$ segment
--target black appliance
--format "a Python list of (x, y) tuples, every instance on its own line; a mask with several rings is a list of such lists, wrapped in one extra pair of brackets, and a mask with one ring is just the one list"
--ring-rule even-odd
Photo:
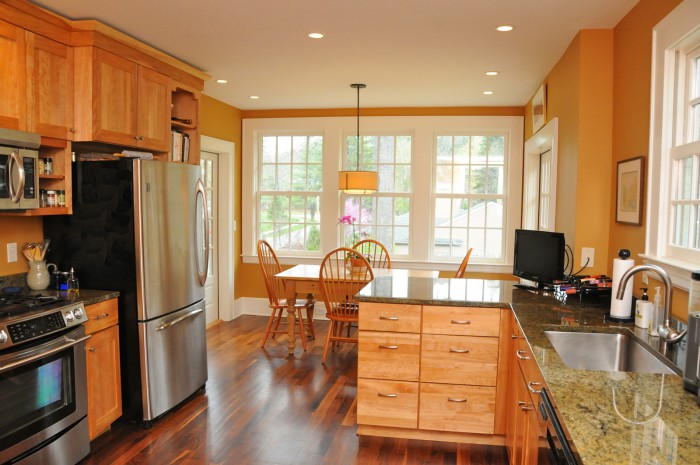
[(62, 465), (75, 464), (89, 454), (90, 448), (88, 432), (85, 341), (91, 336), (86, 336), (82, 323), (87, 320), (83, 304), (67, 301), (59, 296), (39, 294), (0, 296), (0, 463), (17, 463), (32, 465)]
[(557, 280), (561, 280), (564, 276), (565, 254), (565, 238), (563, 233), (546, 231), (516, 229), (515, 234), (513, 274), (518, 277), (536, 282), (540, 288), (545, 284), (550, 284)]
[(539, 393), (540, 397), (540, 402), (538, 408), (541, 421), (541, 432), (545, 437), (546, 443), (549, 454), (539, 454), (538, 465), (579, 465), (580, 463), (574, 450), (556, 413), (556, 409), (547, 392), (546, 388), (542, 388)]

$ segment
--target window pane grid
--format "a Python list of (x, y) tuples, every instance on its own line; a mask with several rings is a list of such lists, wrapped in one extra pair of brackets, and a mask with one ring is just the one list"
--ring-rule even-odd
[(446, 257), (461, 260), (469, 247), (473, 249), (472, 256), (497, 260), (502, 259), (505, 240), (504, 234), (505, 178), (506, 171), (505, 152), (507, 141), (505, 135), (438, 135), (435, 140), (436, 167), (433, 186), (434, 192), (434, 222), (432, 256), (437, 257)]
[(355, 224), (340, 224), (341, 244), (350, 247), (360, 240), (371, 238), (379, 241), (387, 248), (392, 257), (409, 255), (410, 208), (412, 145), (412, 135), (362, 135), (360, 147), (360, 167), (357, 166), (357, 136), (346, 137), (345, 169), (376, 170), (378, 174), (378, 192), (370, 196), (342, 196), (342, 214), (355, 219)]
[(322, 181), (322, 137), (314, 135), (262, 135), (260, 142), (261, 152), (258, 176), (259, 189), (257, 193), (258, 213), (258, 237), (269, 241), (275, 249), (296, 252), (320, 252), (320, 196)]

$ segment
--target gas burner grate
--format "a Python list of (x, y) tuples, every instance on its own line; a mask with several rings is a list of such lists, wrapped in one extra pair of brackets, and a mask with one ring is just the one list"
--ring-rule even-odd
[(59, 296), (53, 295), (48, 295), (36, 294), (34, 295), (22, 295), (0, 296), (0, 315), (8, 315), (26, 312), (65, 301), (65, 299)]

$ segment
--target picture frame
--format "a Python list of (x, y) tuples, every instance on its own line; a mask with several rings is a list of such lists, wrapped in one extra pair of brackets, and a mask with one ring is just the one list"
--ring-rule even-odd
[(616, 223), (642, 226), (643, 207), (644, 175), (645, 157), (641, 156), (619, 161), (617, 165), (616, 212)]
[(532, 100), (532, 133), (535, 134), (540, 128), (544, 126), (546, 118), (546, 99), (545, 84), (542, 84), (538, 89)]

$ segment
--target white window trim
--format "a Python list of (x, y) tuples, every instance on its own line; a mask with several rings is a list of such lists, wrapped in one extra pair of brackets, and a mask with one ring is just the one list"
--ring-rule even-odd
[[(423, 117), (406, 116), (401, 117), (362, 117), (360, 121), (361, 134), (370, 133), (412, 134), (413, 140), (412, 188), (412, 214), (410, 239), (413, 244), (429, 244), (432, 236), (432, 230), (425, 225), (433, 223), (429, 216), (423, 218), (413, 212), (425, 212), (426, 216), (431, 214), (431, 182), (415, 182), (418, 176), (433, 172), (434, 140), (436, 134), (474, 130), (508, 131), (509, 144), (507, 182), (510, 208), (505, 223), (504, 232), (508, 237), (505, 253), (506, 264), (469, 264), (477, 272), (512, 273), (513, 235), (509, 233), (520, 225), (520, 215), (522, 176), (523, 130), (524, 120), (519, 116), (435, 116)], [(297, 118), (256, 118), (243, 120), (242, 149), (242, 256), (244, 263), (257, 263), (254, 225), (256, 224), (255, 181), (256, 156), (259, 133), (289, 133), (289, 131), (314, 132), (323, 135), (323, 196), (335, 198), (336, 202), (322, 201), (320, 212), (323, 218), (337, 218), (340, 214), (340, 195), (337, 190), (337, 174), (341, 164), (344, 137), (356, 131), (356, 117), (301, 117)], [(413, 256), (406, 260), (397, 260), (396, 266), (417, 269), (456, 269), (460, 263), (447, 265), (442, 261), (430, 261), (428, 247), (413, 250)], [(340, 235), (335, 221), (324, 221), (321, 225), (322, 248), (323, 255), (339, 245)], [(293, 257), (279, 256), (282, 264), (320, 263), (322, 257)]]
[(685, 0), (654, 27), (652, 42), (652, 66), (649, 161), (648, 174), (646, 234), (645, 254), (641, 255), (645, 262), (659, 265), (669, 272), (674, 286), (687, 290), (689, 286), (689, 272), (695, 269), (700, 269), (700, 264), (667, 257), (665, 249), (668, 242), (666, 223), (668, 216), (669, 194), (668, 189), (663, 189), (661, 179), (669, 180), (669, 163), (662, 163), (662, 154), (670, 149), (674, 140), (673, 126), (674, 90), (675, 79), (667, 80), (666, 76), (674, 76), (676, 63), (675, 50), (687, 39), (698, 32), (698, 19), (700, 15), (700, 0)]

